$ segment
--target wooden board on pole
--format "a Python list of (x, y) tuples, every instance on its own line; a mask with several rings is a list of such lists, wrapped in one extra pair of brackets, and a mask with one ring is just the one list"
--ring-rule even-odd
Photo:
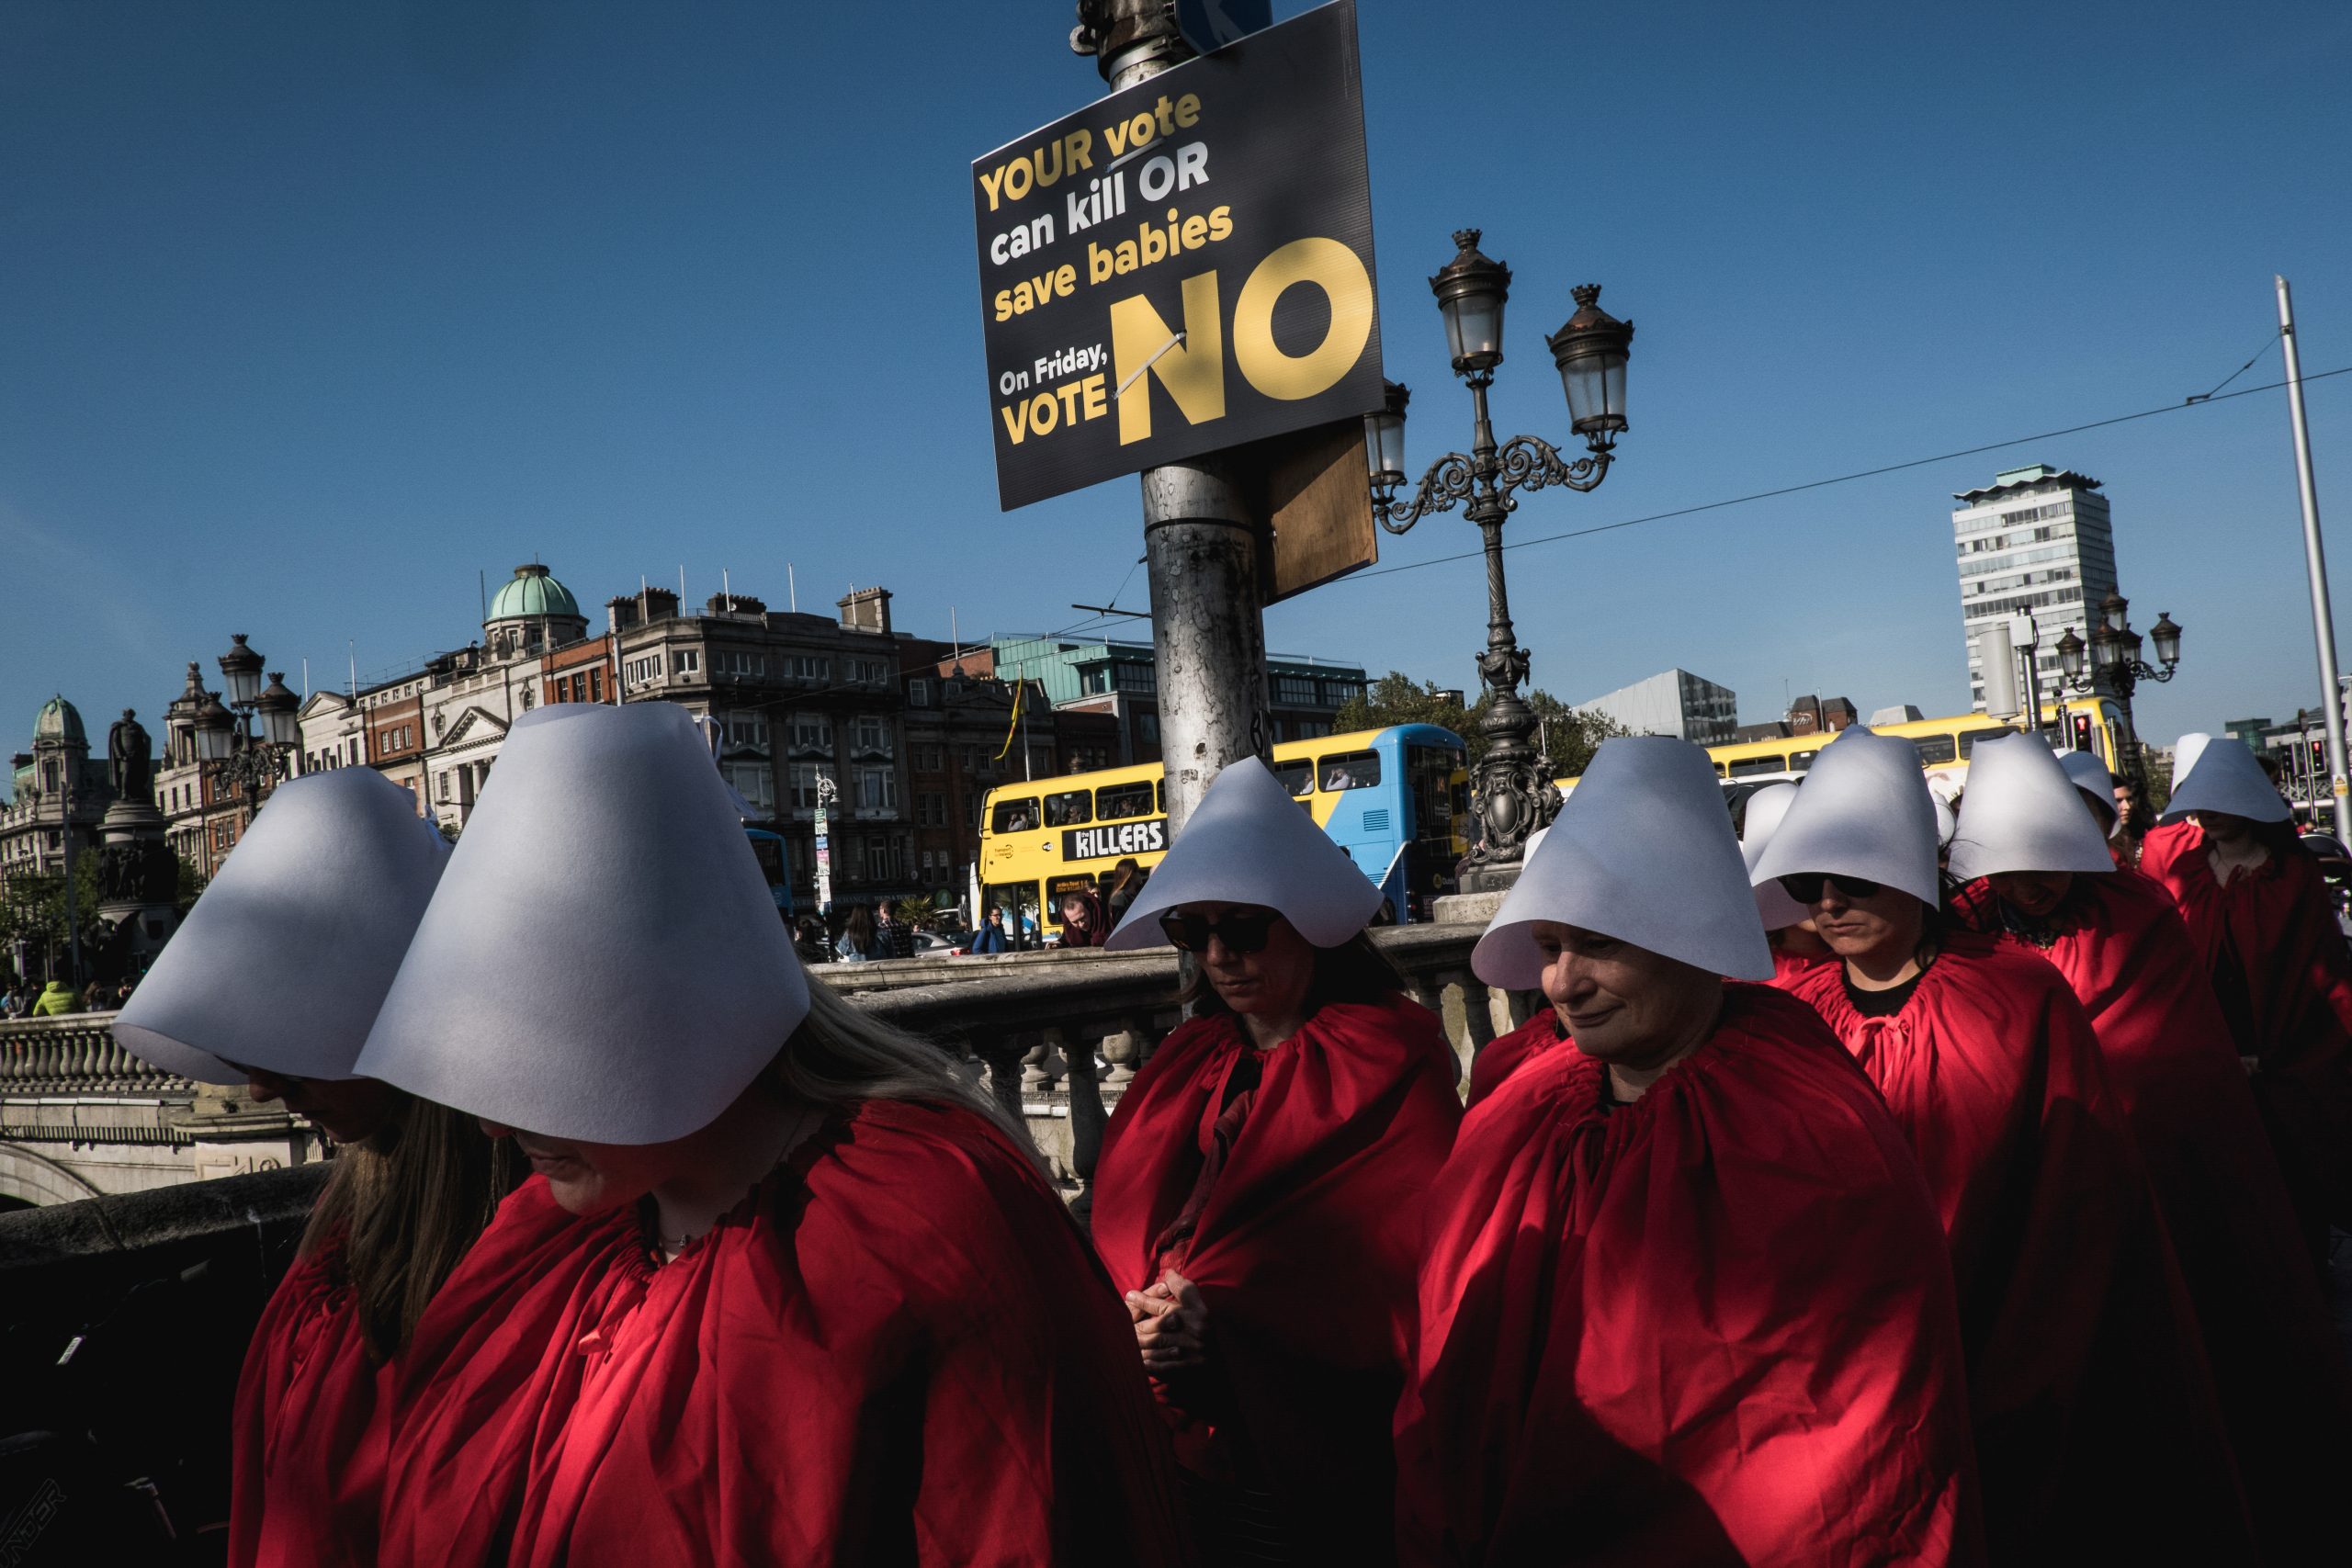
[(1265, 551), (1265, 602), (1271, 604), (1294, 596), (1377, 561), (1379, 532), (1371, 509), (1365, 435), (1362, 420), (1356, 417), (1256, 443), (1234, 454), (1262, 499), (1258, 514), (1266, 518), (1272, 532), (1272, 549)]

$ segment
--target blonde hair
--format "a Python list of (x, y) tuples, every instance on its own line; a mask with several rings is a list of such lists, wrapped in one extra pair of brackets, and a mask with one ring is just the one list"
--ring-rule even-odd
[(501, 1201), (519, 1183), (524, 1167), (506, 1139), (491, 1140), (466, 1113), (394, 1089), (395, 1104), (385, 1129), (367, 1144), (344, 1146), (307, 1225), (299, 1252), (306, 1258), (335, 1247), (332, 1275), (353, 1291), (368, 1350), (380, 1363), (404, 1348), (432, 1297), (492, 1220)]
[(868, 1100), (906, 1100), (977, 1111), (1035, 1161), (1040, 1159), (1024, 1124), (991, 1096), (966, 1081), (943, 1048), (888, 1023), (850, 1002), (813, 975), (808, 978), (809, 1011), (772, 1064), (770, 1075), (776, 1086), (803, 1102), (827, 1107), (846, 1106)]

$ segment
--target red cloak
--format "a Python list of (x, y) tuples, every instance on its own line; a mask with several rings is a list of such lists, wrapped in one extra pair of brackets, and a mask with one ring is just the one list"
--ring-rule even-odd
[(353, 1292), (337, 1281), (337, 1249), (331, 1245), (296, 1261), (269, 1300), (250, 1341), (237, 1390), (232, 1427), (232, 1482), (228, 1562), (237, 1568), (321, 1568), (374, 1563), (385, 1453), (379, 1396), (382, 1371), (368, 1355)]
[(2054, 966), (1983, 934), (1953, 929), (1900, 1013), (1865, 1018), (1847, 998), (1842, 964), (1824, 964), (1793, 988), (1822, 1015), (1878, 1086), (1917, 1156), (1948, 1236), (1959, 1301), (1992, 1557), (1997, 1562), (2172, 1560), (2247, 1562), (2255, 1551), (2195, 1321), (2145, 1173), (2103, 1070), (2089, 1019)]
[(1164, 1260), (1198, 1287), (1208, 1311), (1216, 1363), (1205, 1375), (1154, 1384), (1193, 1466), (1208, 1448), (1237, 1455), (1281, 1497), (1301, 1532), (1340, 1560), (1387, 1561), (1393, 1553), (1393, 1454), (1387, 1435), (1409, 1360), (1422, 1203), (1461, 1120), (1457, 1063), (1433, 1014), (1399, 995), (1378, 1004), (1328, 1003), (1283, 1043), (1260, 1054), (1230, 1015), (1196, 1017), (1168, 1035), (1130, 1086), (1107, 1126), (1098, 1164), (1092, 1215), (1094, 1244), (1120, 1291), (1143, 1290), (1161, 1275), (1156, 1243), (1193, 1197), (1232, 1073), (1245, 1061), (1259, 1073), (1252, 1102), (1189, 1236)]
[(1534, 1055), (1466, 1121), (1431, 1201), (1417, 1376), (1397, 1415), (1402, 1559), (1417, 1564), (1596, 1564), (1810, 1568), (1983, 1561), (1958, 1326), (1941, 1227), (1906, 1144), (1877, 1095), (1810, 1010), (1770, 987), (1729, 984), (1714, 1036), (1626, 1106), (1609, 1100), (1602, 1064), (1568, 1045)]
[(1555, 1010), (1547, 1007), (1517, 1029), (1495, 1039), (1478, 1051), (1474, 1058), (1464, 1109), (1476, 1108), (1529, 1060), (1560, 1042), (1565, 1034)]
[(2292, 842), (2275, 848), (2268, 862), (2220, 884), (2206, 855), (2202, 830), (2186, 820), (2152, 829), (2143, 845), (2142, 869), (2173, 895), (2204, 962), (2240, 1054), (2257, 1062), (2251, 1085), (2305, 1231), (2322, 1241), (2329, 1221), (2352, 1228), (2352, 957), (2314, 858)]
[(1774, 974), (1769, 984), (1783, 990), (1792, 989), (1796, 982), (1814, 969), (1830, 961), (1825, 957), (1792, 953), (1775, 947), (1772, 953)]
[(2162, 887), (2135, 873), (2080, 875), (2033, 942), (2011, 931), (2008, 942), (2048, 956), (2090, 1014), (2107, 1074), (2148, 1169), (2194, 1304), (2230, 1436), (2267, 1560), (2281, 1564), (2323, 1561), (2342, 1547), (2333, 1493), (2352, 1472), (2352, 1382), (2301, 1242), (2285, 1186), (2225, 1023), (2179, 915)]
[(428, 1305), (389, 1383), (380, 1562), (423, 1568), (506, 1562), (534, 1443), (557, 1430), (576, 1393), (584, 1358), (570, 1348), (605, 1310), (621, 1257), (642, 1248), (640, 1224), (628, 1208), (590, 1219), (576, 1218), (557, 1204), (544, 1178), (533, 1176), (503, 1201), (495, 1217)]
[(658, 1269), (641, 1245), (616, 1247), (536, 1356), (496, 1416), (531, 1427), (511, 1548), (482, 1535), (462, 1560), (654, 1567), (725, 1562), (984, 1565), (1186, 1562), (1165, 1434), (1154, 1417), (1129, 1324), (1058, 1198), (1012, 1142), (975, 1112), (876, 1100), (836, 1115), (711, 1232)]

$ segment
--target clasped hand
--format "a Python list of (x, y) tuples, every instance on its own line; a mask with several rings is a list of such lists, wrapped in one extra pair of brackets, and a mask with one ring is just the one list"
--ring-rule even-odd
[(1208, 1314), (1196, 1286), (1170, 1269), (1159, 1280), (1140, 1292), (1128, 1292), (1125, 1297), (1145, 1367), (1155, 1375), (1176, 1370), (1204, 1366), (1207, 1361)]

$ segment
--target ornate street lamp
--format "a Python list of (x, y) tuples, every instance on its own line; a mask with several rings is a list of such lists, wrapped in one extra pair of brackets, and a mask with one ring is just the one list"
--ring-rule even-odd
[[(220, 694), (206, 694), (192, 720), (197, 756), (202, 776), (215, 780), (215, 795), (242, 794), (256, 812), (271, 788), (287, 773), (288, 759), (300, 745), (299, 697), (284, 684), (282, 672), (271, 672), (264, 685), (265, 657), (247, 645), (247, 634), (233, 634), (232, 649), (219, 657), (227, 700), (225, 706)], [(200, 825), (209, 863), (209, 810), (200, 781), (198, 788)]]
[(2164, 611), (2150, 634), (2158, 664), (2152, 666), (2142, 660), (2143, 637), (2129, 625), (2129, 601), (2118, 592), (2102, 599), (2087, 644), (2070, 629), (2059, 645), (2063, 684), (2077, 693), (2106, 691), (2116, 697), (2120, 714), (2129, 771), (2135, 786), (2145, 787), (2132, 707), (2133, 695), (2140, 682), (2168, 682), (2177, 671), (2183, 629)]
[(1557, 485), (1585, 492), (1606, 478), (1615, 437), (1626, 429), (1624, 373), (1634, 328), (1600, 310), (1597, 284), (1575, 288), (1576, 311), (1547, 341), (1562, 380), (1575, 434), (1585, 438), (1589, 455), (1568, 461), (1549, 442), (1522, 434), (1498, 446), (1492, 432), (1486, 393), (1503, 357), (1503, 323), (1510, 277), (1510, 268), (1478, 252), (1479, 229), (1455, 231), (1456, 255), (1430, 280), (1444, 322), (1452, 367), (1471, 391), (1474, 429), (1470, 453), (1447, 453), (1429, 468), (1409, 502), (1394, 497), (1406, 479), (1402, 443), (1408, 390), (1390, 382), (1384, 409), (1365, 418), (1374, 514), (1388, 532), (1405, 534), (1423, 516), (1464, 503), (1465, 517), (1482, 530), (1487, 570), (1488, 633), (1476, 664), (1491, 702), (1479, 728), (1489, 742), (1474, 781), (1474, 801), (1484, 830), (1464, 873), (1465, 892), (1507, 887), (1516, 877), (1528, 834), (1549, 822), (1560, 805), (1534, 716), (1518, 693), (1529, 671), (1529, 656), (1517, 644), (1508, 604), (1499, 531), (1520, 491)]

